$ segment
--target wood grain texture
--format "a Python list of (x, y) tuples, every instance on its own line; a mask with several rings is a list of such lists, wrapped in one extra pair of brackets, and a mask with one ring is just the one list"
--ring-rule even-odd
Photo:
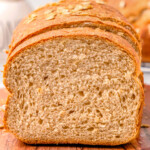
[[(148, 128), (141, 128), (140, 137), (136, 140), (131, 143), (124, 145), (112, 147), (100, 146), (96, 146), (78, 145), (28, 145), (23, 143), (17, 139), (12, 134), (7, 132), (3, 129), (0, 129), (0, 150), (150, 150), (150, 127)], [(150, 125), (150, 86), (146, 85), (145, 86), (145, 104), (143, 114), (142, 124)], [(8, 93), (5, 89), (0, 89), (0, 105), (6, 104), (5, 103)], [(3, 116), (2, 114), (1, 116), (2, 112), (0, 112), (0, 120), (1, 122)]]

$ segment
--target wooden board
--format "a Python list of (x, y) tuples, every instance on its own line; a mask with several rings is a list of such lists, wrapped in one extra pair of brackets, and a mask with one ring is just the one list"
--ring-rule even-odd
[[(15, 136), (5, 131), (5, 129), (0, 129), (0, 150), (112, 150), (110, 149), (117, 150), (150, 150), (150, 127), (146, 127), (148, 128), (141, 128), (140, 137), (136, 140), (131, 143), (124, 145), (112, 147), (100, 146), (96, 146), (78, 145), (36, 145), (38, 146), (32, 145), (28, 145), (23, 143), (14, 137)], [(150, 86), (145, 85), (145, 103), (143, 115), (142, 124), (150, 125)], [(5, 99), (6, 100), (8, 94), (6, 90), (4, 89), (0, 89), (0, 105), (6, 104), (5, 103)], [(4, 112), (0, 112), (0, 121), (2, 124), (3, 113)]]

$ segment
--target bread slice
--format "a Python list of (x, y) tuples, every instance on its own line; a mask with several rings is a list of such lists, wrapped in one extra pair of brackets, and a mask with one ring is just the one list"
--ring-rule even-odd
[(4, 71), (4, 83), (11, 93), (7, 101), (4, 123), (5, 123), (5, 128), (17, 136), (22, 142), (33, 144), (50, 144), (67, 143), (99, 145), (115, 145), (124, 144), (136, 138), (139, 132), (143, 102), (143, 89), (140, 81), (138, 77), (140, 73), (140, 64), (138, 56), (129, 42), (117, 35), (97, 29), (83, 27), (81, 28), (69, 28), (50, 31), (39, 34), (23, 42), (13, 50), (9, 56)]
[[(141, 55), (141, 48), (139, 43), (137, 39), (133, 36), (131, 32), (121, 26), (116, 23), (113, 23), (109, 21), (100, 21), (99, 18), (86, 16), (75, 16), (71, 17), (67, 17), (61, 22), (58, 20), (51, 25), (47, 26), (46, 24), (46, 27), (42, 26), (43, 28), (39, 30), (37, 29), (39, 28), (35, 28), (38, 32), (33, 33), (32, 28), (29, 30), (31, 30), (33, 35), (28, 34), (28, 36), (24, 39), (25, 41), (28, 37), (32, 37), (37, 35), (37, 34), (49, 31), (54, 30), (65, 28), (81, 27), (85, 27), (98, 28), (105, 31), (117, 34), (127, 40), (133, 47), (137, 53), (140, 59)], [(13, 48), (12, 51), (14, 50)], [(20, 42), (22, 42), (21, 40)]]

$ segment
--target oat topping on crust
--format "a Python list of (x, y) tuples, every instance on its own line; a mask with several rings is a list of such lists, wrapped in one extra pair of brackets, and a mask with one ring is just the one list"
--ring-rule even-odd
[(93, 6), (88, 3), (84, 3), (80, 5), (76, 5), (74, 9), (71, 11), (75, 12), (83, 10), (91, 9), (92, 7)]
[(51, 10), (48, 10), (43, 13), (46, 15), (51, 14), (53, 12), (52, 8)]
[(103, 4), (107, 1), (105, 0), (95, 0), (96, 3), (101, 4)]
[(121, 0), (119, 4), (120, 7), (123, 8), (127, 5), (126, 4), (124, 0)]
[(0, 105), (0, 111), (3, 111), (4, 112), (6, 108), (6, 105), (2, 105), (1, 107)]
[(56, 14), (54, 13), (49, 13), (51, 14), (47, 14), (45, 19), (47, 20), (51, 20), (55, 18)]
[(58, 7), (56, 12), (59, 14), (70, 14), (69, 10), (63, 7)]
[(37, 18), (37, 15), (35, 13), (30, 15), (29, 16), (25, 21), (25, 22), (23, 23), (28, 24), (33, 21)]

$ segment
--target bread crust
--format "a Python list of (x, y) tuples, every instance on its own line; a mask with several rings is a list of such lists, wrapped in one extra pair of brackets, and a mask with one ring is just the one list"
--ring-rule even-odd
[[(44, 13), (48, 11), (49, 10), (54, 10), (52, 11), (56, 12), (57, 8), (61, 6), (62, 7), (68, 8), (68, 6), (77, 5), (82, 0), (76, 1), (72, 0), (69, 0), (61, 2), (55, 6), (51, 5), (47, 5), (35, 11), (28, 16), (36, 15), (35, 19), (29, 23), (27, 24), (24, 22), (28, 19), (27, 18), (23, 19), (14, 32), (12, 39), (12, 41), (10, 47), (10, 51), (11, 51), (22, 42), (27, 39), (33, 36), (41, 33), (48, 29), (53, 29), (54, 26), (59, 26), (60, 24), (61, 23), (65, 25), (72, 21), (73, 25), (75, 22), (79, 22), (86, 17), (94, 17), (100, 20), (107, 21), (111, 21), (113, 25), (113, 22), (125, 28), (125, 26), (127, 31), (128, 29), (128, 32), (132, 33), (134, 37), (138, 41), (140, 41), (138, 34), (136, 33), (132, 27), (128, 22), (119, 12), (112, 8), (106, 5), (97, 3), (93, 0), (89, 0), (90, 2), (90, 6), (93, 6), (89, 9), (85, 9), (84, 11), (78, 11), (67, 15), (61, 14), (57, 15), (54, 19), (50, 20), (46, 20), (45, 17)], [(88, 19), (91, 20), (92, 18)], [(136, 42), (135, 40), (133, 41)]]

